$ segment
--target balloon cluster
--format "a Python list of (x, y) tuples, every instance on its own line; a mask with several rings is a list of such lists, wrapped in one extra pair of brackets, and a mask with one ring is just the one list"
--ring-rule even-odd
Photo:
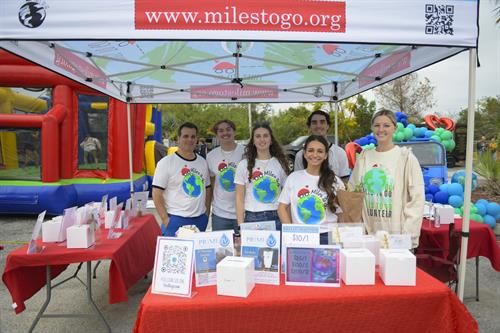
[(436, 128), (433, 134), (430, 138), (432, 140), (442, 143), (446, 150), (446, 151), (450, 152), (455, 148), (456, 144), (454, 140), (453, 139), (453, 134), (451, 131), (443, 129), (444, 128)]
[[(454, 207), (455, 213), (463, 217), (464, 187), (465, 171), (456, 171), (451, 178), (451, 183), (439, 185), (431, 184), (425, 187), (425, 197), (427, 201), (443, 204), (448, 204)], [(496, 220), (500, 219), (500, 206), (498, 203), (490, 202), (484, 199), (479, 199), (475, 204), (471, 203), (469, 216), (471, 220), (488, 224), (492, 228), (494, 228), (496, 224)], [(473, 190), (477, 185), (477, 176), (473, 173)]]
[(369, 146), (375, 147), (377, 144), (377, 140), (373, 134), (370, 134), (355, 140), (353, 141), (362, 147)]
[(408, 141), (409, 140), (413, 137), (413, 132), (412, 128), (407, 127), (405, 128), (404, 124), (400, 122), (398, 122), (396, 128), (396, 130), (393, 135), (393, 141), (396, 142)]
[(396, 121), (402, 123), (405, 127), (408, 126), (408, 116), (405, 114), (399, 111), (397, 111), (396, 113), (395, 111)]

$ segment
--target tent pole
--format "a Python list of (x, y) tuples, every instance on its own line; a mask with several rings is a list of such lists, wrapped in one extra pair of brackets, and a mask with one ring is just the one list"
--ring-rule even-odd
[(334, 132), (335, 138), (335, 143), (338, 147), (339, 144), (338, 135), (338, 120), (339, 106), (339, 102), (337, 101), (335, 101), (335, 134)]
[(131, 123), (131, 113), (130, 100), (131, 102), (130, 93), (130, 82), (128, 82), (127, 85), (127, 129), (128, 145), (129, 161), (130, 183), (130, 196), (133, 201), (134, 195), (134, 190), (133, 171), (133, 167), (132, 146)]
[(470, 216), (470, 209), (472, 177), (473, 158), (474, 134), (475, 101), (476, 99), (476, 75), (477, 53), (477, 48), (469, 49), (469, 74), (468, 97), (467, 130), (466, 161), (465, 168), (466, 176), (465, 180), (463, 214), (462, 235), (460, 255), (460, 259), (458, 285), (458, 297), (463, 302), (465, 275), (466, 271), (467, 253), (469, 232)]

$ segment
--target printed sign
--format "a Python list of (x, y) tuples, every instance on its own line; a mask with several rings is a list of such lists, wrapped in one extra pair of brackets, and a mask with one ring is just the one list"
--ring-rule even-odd
[(320, 245), (320, 229), (319, 225), (312, 225), (290, 224), (282, 224), (282, 272), (284, 275), (286, 268), (286, 248), (289, 246), (313, 246)]
[(155, 255), (152, 286), (151, 292), (157, 294), (186, 297), (192, 297), (192, 285), (194, 250), (194, 240), (179, 239), (172, 237), (163, 237), (159, 236), (157, 240)]
[(287, 247), (287, 264), (285, 284), (290, 285), (319, 286), (326, 287), (340, 287), (340, 245), (321, 245), (313, 247)]
[(38, 215), (34, 228), (32, 232), (31, 238), (28, 245), (27, 254), (40, 253), (43, 249), (44, 248), (37, 244), (37, 240), (39, 236), (44, 218), (46, 213), (46, 211), (44, 211)]
[(253, 257), (255, 265), (255, 283), (279, 285), (279, 275), (280, 269), (279, 265), (280, 249), (280, 231), (243, 230), (241, 233), (241, 256), (246, 257)]

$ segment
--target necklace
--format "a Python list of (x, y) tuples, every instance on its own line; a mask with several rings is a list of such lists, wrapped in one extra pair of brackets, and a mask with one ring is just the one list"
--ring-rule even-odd
[(220, 151), (224, 161), (229, 162), (236, 149), (236, 148), (230, 151), (224, 151), (221, 146), (221, 148)]

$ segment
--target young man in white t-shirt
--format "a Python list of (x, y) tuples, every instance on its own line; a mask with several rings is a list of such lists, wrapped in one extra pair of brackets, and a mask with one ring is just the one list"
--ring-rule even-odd
[(193, 124), (188, 122), (181, 125), (178, 132), (179, 140), (179, 147), (176, 152), (161, 159), (157, 164), (153, 181), (153, 201), (162, 221), (162, 234), (166, 236), (174, 236), (179, 227), (186, 225), (196, 225), (201, 231), (205, 231), (208, 223), (208, 215), (210, 210), (211, 192), (206, 190), (211, 185), (207, 164), (205, 160), (194, 152), (197, 140), (197, 127)]
[[(346, 152), (340, 147), (332, 143), (331, 143), (329, 148), (328, 155), (329, 163), (330, 167), (338, 177), (343, 178), (347, 181), (347, 178), (350, 174)], [(312, 135), (320, 135), (326, 137), (331, 123), (329, 115), (325, 111), (317, 110), (310, 114), (307, 120), (307, 125)], [(295, 155), (294, 171), (296, 171), (304, 169), (303, 162), (303, 148)]]
[(236, 194), (235, 192), (236, 186), (234, 182), (237, 165), (243, 159), (244, 147), (235, 142), (235, 124), (229, 120), (221, 120), (214, 125), (213, 129), (221, 145), (208, 153), (207, 158), (213, 192), (212, 209), (212, 231), (223, 230), (232, 230), (237, 227), (235, 202)]

